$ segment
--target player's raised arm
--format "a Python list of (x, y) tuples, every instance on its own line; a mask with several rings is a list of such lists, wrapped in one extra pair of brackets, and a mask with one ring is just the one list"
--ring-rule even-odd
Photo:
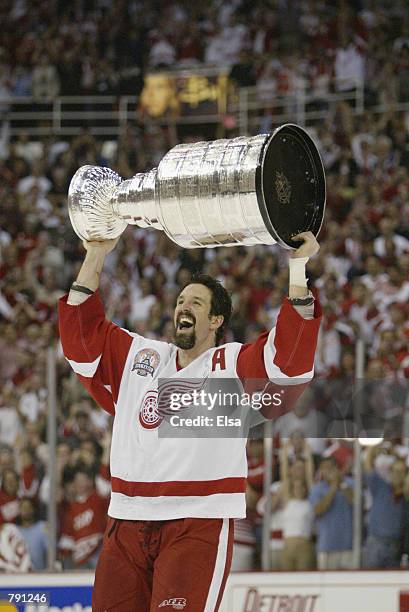
[(86, 251), (86, 255), (76, 280), (72, 286), (68, 298), (68, 304), (74, 305), (78, 305), (82, 303), (93, 293), (98, 289), (100, 278), (104, 263), (107, 254), (113, 250), (119, 241), (119, 237), (113, 240), (95, 241), (83, 241), (83, 245)]
[(112, 414), (114, 414), (124, 367), (133, 338), (131, 334), (106, 320), (104, 309), (98, 290), (100, 276), (106, 256), (117, 244), (118, 239), (98, 242), (84, 242), (86, 256), (77, 278), (68, 294), (59, 300), (59, 329), (64, 355), (83, 384), (99, 405)]
[(311, 232), (303, 232), (293, 238), (293, 240), (303, 241), (297, 250), (291, 252), (289, 263), (289, 298), (292, 299), (303, 298), (309, 295), (309, 291), (307, 286), (306, 267), (308, 260), (318, 252), (320, 247), (313, 233)]
[[(284, 300), (278, 316), (276, 325), (271, 331), (261, 334), (256, 342), (242, 346), (237, 361), (237, 373), (241, 380), (245, 382), (247, 388), (252, 388), (251, 380), (270, 380), (268, 393), (280, 392), (282, 399), (280, 406), (274, 405), (261, 411), (267, 418), (276, 418), (291, 409), (313, 376), (314, 359), (321, 317), (321, 308), (307, 288), (306, 265), (309, 258), (318, 252), (319, 246), (312, 232), (304, 232), (294, 238), (304, 243), (292, 254), (289, 263), (289, 297)], [(261, 387), (256, 382), (256, 388)]]

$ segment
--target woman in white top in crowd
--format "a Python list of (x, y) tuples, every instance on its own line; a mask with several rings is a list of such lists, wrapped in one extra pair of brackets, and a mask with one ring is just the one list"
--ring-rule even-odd
[(309, 488), (312, 484), (312, 457), (308, 444), (304, 441), (304, 449), (305, 470), (303, 475), (289, 467), (289, 455), (290, 445), (285, 443), (280, 454), (280, 466), (282, 487), (281, 491), (282, 503), (282, 524), (284, 545), (281, 556), (281, 569), (288, 571), (297, 570), (310, 570), (315, 568), (315, 548), (312, 540), (314, 520), (314, 511), (308, 499)]

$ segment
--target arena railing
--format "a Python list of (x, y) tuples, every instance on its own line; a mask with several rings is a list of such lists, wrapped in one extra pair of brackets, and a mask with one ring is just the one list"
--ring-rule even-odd
[[(24, 132), (33, 137), (45, 137), (52, 136), (69, 137), (77, 135), (86, 127), (94, 136), (119, 137), (129, 123), (137, 119), (143, 122), (150, 121), (158, 125), (177, 127), (191, 125), (209, 125), (220, 126), (238, 131), (242, 135), (264, 131), (270, 127), (287, 122), (295, 122), (303, 126), (327, 119), (339, 102), (347, 102), (354, 114), (360, 115), (368, 109), (364, 83), (357, 81), (355, 87), (348, 91), (339, 91), (340, 84), (333, 80), (330, 90), (323, 95), (311, 89), (304, 83), (300, 83), (293, 92), (286, 95), (278, 95), (261, 86), (248, 88), (232, 89), (228, 97), (226, 112), (217, 114), (189, 113), (188, 115), (168, 116), (152, 119), (139, 115), (139, 100), (137, 96), (61, 96), (52, 100), (15, 97), (0, 97), (0, 120), (8, 122), (12, 138)], [(389, 111), (399, 112), (409, 110), (409, 101), (370, 106), (371, 112), (378, 113)]]

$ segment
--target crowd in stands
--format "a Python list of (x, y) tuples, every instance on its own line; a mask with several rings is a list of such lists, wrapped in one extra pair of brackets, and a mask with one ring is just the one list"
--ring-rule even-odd
[[(316, 439), (306, 439), (297, 429), (281, 446), (275, 480), (271, 488), (272, 506), (270, 561), (273, 570), (329, 570), (350, 569), (355, 567), (353, 540), (353, 492), (354, 488), (353, 451), (350, 443), (337, 441), (327, 446), (321, 454), (312, 451)], [(364, 455), (364, 488), (363, 504), (364, 518), (361, 568), (383, 569), (407, 566), (409, 517), (408, 509), (409, 493), (408, 446), (387, 441), (368, 448)], [(237, 522), (233, 560), (233, 570), (250, 570), (256, 568), (255, 560), (257, 552), (257, 528), (261, 522), (266, 500), (262, 491), (262, 445), (259, 441), (251, 441), (247, 497), (248, 519)]]
[(184, 0), (157, 2), (142, 0), (97, 0), (66, 3), (55, 0), (5, 0), (0, 6), (0, 19), (3, 26), (0, 36), (0, 96), (32, 96), (39, 101), (61, 95), (136, 95), (141, 89), (144, 74), (151, 70), (207, 65), (223, 65), (232, 70), (232, 76), (240, 86), (257, 85), (261, 95), (267, 98), (275, 93), (286, 95), (302, 82), (306, 83), (317, 99), (323, 100), (332, 86), (332, 77), (336, 77), (335, 90), (342, 91), (354, 89), (359, 81), (366, 80), (368, 97), (377, 102), (407, 99), (409, 89), (409, 19), (405, 0), (386, 1), (344, 0), (329, 3), (322, 0), (233, 0), (229, 2), (214, 0), (204, 3), (194, 3)]
[[(309, 126), (320, 148), (327, 175), (327, 211), (320, 239), (321, 251), (308, 265), (310, 284), (325, 311), (315, 363), (317, 384), (304, 395), (294, 411), (275, 423), (274, 481), (272, 491), (271, 563), (277, 569), (343, 568), (352, 566), (352, 510), (353, 464), (351, 443), (341, 441), (336, 417), (346, 405), (355, 374), (355, 348), (358, 338), (365, 341), (365, 378), (370, 384), (365, 395), (365, 432), (379, 431), (379, 415), (384, 443), (365, 453), (364, 532), (363, 567), (397, 567), (409, 553), (408, 405), (409, 349), (409, 113), (402, 112), (353, 114), (347, 103), (335, 104), (327, 121)], [(58, 340), (56, 303), (74, 280), (85, 252), (68, 219), (66, 196), (71, 176), (82, 164), (109, 165), (125, 178), (154, 167), (172, 145), (166, 129), (129, 125), (113, 147), (85, 131), (69, 140), (52, 135), (39, 141), (22, 134), (13, 141), (2, 135), (0, 163), (0, 542), (5, 523), (13, 538), (24, 537), (33, 569), (45, 569), (48, 540), (45, 511), (50, 492), (47, 466), (56, 460), (58, 479), (59, 560), (64, 568), (94, 567), (104, 529), (109, 485), (109, 452), (112, 418), (90, 400), (63, 357)], [(364, 71), (375, 96), (386, 101), (403, 93), (408, 72), (409, 32), (400, 1), (387, 14), (381, 3), (363, 3), (358, 13), (352, 3), (340, 2), (336, 10), (327, 2), (258, 2), (208, 3), (200, 7), (188, 3), (116, 2), (21, 2), (2, 2), (0, 14), (8, 25), (0, 33), (0, 95), (41, 95), (106, 93), (128, 79), (139, 79), (149, 67), (193, 61), (210, 61), (223, 52), (232, 67), (243, 66), (235, 72), (240, 85), (260, 83), (263, 78), (281, 83), (277, 67), (300, 70), (316, 65), (317, 77), (352, 65)], [(129, 227), (107, 260), (100, 286), (108, 317), (121, 326), (147, 336), (171, 342), (173, 337), (172, 315), (177, 293), (198, 269), (219, 278), (233, 296), (234, 313), (225, 341), (251, 342), (274, 324), (288, 285), (287, 252), (274, 246), (183, 250), (156, 231)], [(254, 439), (249, 444), (248, 517), (236, 525), (235, 569), (252, 569), (259, 563), (263, 498), (263, 443)], [(58, 456), (50, 457), (46, 439), (47, 394), (46, 381), (47, 349), (54, 344), (58, 353)], [(303, 63), (282, 44), (292, 36), (302, 41)], [(338, 405), (327, 410), (322, 398), (327, 384)], [(388, 90), (388, 73), (401, 76), (399, 93)], [(354, 35), (345, 43), (342, 32)]]

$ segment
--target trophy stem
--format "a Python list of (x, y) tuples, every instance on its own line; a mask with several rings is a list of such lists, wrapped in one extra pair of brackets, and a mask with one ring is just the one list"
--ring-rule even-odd
[(119, 217), (128, 224), (135, 225), (142, 228), (151, 227), (159, 230), (163, 230), (163, 224), (159, 218), (159, 210), (155, 202), (155, 186), (157, 174), (156, 168), (146, 173), (138, 173), (130, 179), (123, 181), (117, 188), (113, 196), (111, 201), (113, 213)]

